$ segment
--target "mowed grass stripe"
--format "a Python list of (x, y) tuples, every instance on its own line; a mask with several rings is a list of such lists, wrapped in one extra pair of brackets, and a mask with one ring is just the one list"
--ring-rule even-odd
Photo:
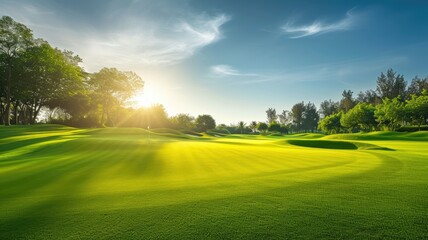
[[(421, 141), (416, 141), (414, 136), (401, 134), (400, 140), (382, 139), (361, 140), (362, 134), (351, 141), (392, 150), (342, 150), (295, 146), (286, 143), (289, 139), (323, 141), (323, 137), (310, 135), (279, 137), (247, 136), (243, 135), (222, 137), (180, 138), (152, 133), (150, 143), (146, 131), (138, 129), (77, 129), (47, 126), (46, 131), (41, 126), (34, 130), (30, 127), (10, 128), (4, 135), (0, 127), (0, 138), (9, 137), (7, 149), (3, 149), (10, 157), (0, 159), (0, 239), (68, 239), (89, 238), (93, 239), (178, 238), (204, 239), (209, 238), (346, 238), (423, 238), (427, 236), (427, 194), (428, 147), (423, 135), (417, 135)], [(17, 143), (25, 139), (38, 146), (30, 148)], [(8, 149), (16, 140), (16, 149)], [(339, 141), (350, 141), (341, 136)], [(49, 139), (49, 132), (56, 138)], [(411, 137), (411, 142), (402, 140)]]

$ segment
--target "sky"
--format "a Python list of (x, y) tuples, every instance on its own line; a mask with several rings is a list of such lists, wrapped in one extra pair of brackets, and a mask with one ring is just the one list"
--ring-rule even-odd
[(423, 77), (428, 76), (427, 60), (428, 52), (428, 1), (393, 1), (341, 1), (235, 0), (73, 0), (0, 0), (0, 15), (8, 15), (32, 29), (35, 37), (43, 38), (56, 47), (73, 51), (83, 59), (82, 65), (87, 72), (95, 72), (104, 67), (114, 67), (124, 71), (134, 71), (145, 80), (145, 89), (134, 99), (147, 104), (162, 103), (170, 116), (180, 113), (187, 113), (191, 115), (211, 114), (218, 123), (235, 124), (239, 121), (266, 121), (265, 111), (269, 108), (275, 108), (278, 113), (290, 109), (297, 102), (313, 102), (318, 106), (322, 100), (340, 100), (343, 89), (351, 89), (355, 95), (360, 91), (375, 89), (377, 77), (391, 67), (409, 82), (416, 75)]

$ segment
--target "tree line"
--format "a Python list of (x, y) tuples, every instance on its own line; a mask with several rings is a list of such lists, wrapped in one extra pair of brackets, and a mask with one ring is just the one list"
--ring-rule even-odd
[[(326, 100), (322, 101), (318, 110), (312, 102), (307, 103), (301, 102), (294, 104), (290, 110), (284, 110), (278, 115), (275, 109), (269, 108), (266, 112), (267, 118), (267, 122), (251, 122), (249, 128), (253, 131), (246, 131), (249, 133), (257, 131), (262, 132), (268, 131), (273, 132), (286, 133), (313, 132), (319, 130), (326, 133), (334, 133), (385, 130), (395, 131), (399, 129), (412, 130), (420, 130), (422, 126), (427, 124), (428, 118), (428, 77), (422, 78), (417, 76), (413, 78), (410, 84), (406, 82), (403, 75), (398, 74), (392, 69), (387, 69), (386, 74), (382, 72), (377, 79), (377, 83), (376, 90), (360, 91), (355, 98), (352, 90), (343, 90), (342, 97), (339, 101)], [(245, 122), (238, 125), (245, 125)], [(412, 128), (408, 126), (416, 126)]]

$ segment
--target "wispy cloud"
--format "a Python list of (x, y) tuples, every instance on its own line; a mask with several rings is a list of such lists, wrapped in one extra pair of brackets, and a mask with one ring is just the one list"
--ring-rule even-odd
[[(103, 66), (111, 66), (131, 68), (138, 68), (145, 65), (165, 65), (176, 64), (192, 56), (205, 47), (216, 42), (224, 37), (222, 29), (223, 25), (230, 20), (229, 16), (223, 13), (213, 14), (199, 13), (172, 2), (168, 4), (146, 1), (134, 1), (127, 4), (120, 2), (110, 2), (106, 4), (102, 1), (91, 2), (83, 9), (60, 6), (58, 2), (51, 0), (33, 2), (28, 0), (18, 1), (5, 0), (0, 3), (0, 15), (8, 15), (32, 28), (36, 36), (44, 38), (56, 46), (71, 50), (81, 55), (84, 60), (84, 65), (91, 70), (97, 69)], [(87, 14), (81, 13), (82, 10), (94, 11)]]
[(233, 78), (238, 81), (234, 82), (236, 83), (253, 83), (270, 81), (274, 80), (277, 76), (270, 76), (262, 74), (247, 72), (243, 72), (229, 65), (225, 65), (221, 64), (222, 65), (215, 65), (210, 67), (210, 71), (211, 75), (212, 76), (216, 78)]
[(294, 83), (326, 81), (335, 81), (344, 84), (356, 86), (359, 81), (361, 76), (368, 73), (372, 73), (377, 74), (390, 67), (394, 67), (408, 61), (408, 58), (404, 56), (385, 56), (375, 59), (362, 58), (360, 59), (353, 59), (341, 62), (334, 62), (312, 65), (296, 69), (291, 69), (287, 71), (275, 72), (265, 73), (267, 72), (245, 72), (228, 65), (215, 65), (210, 68), (211, 77), (214, 78), (227, 80), (227, 82), (222, 82), (222, 84), (255, 84), (275, 81), (280, 82)]
[(319, 20), (314, 21), (312, 24), (306, 25), (302, 25), (298, 26), (293, 23), (291, 20), (281, 27), (281, 30), (291, 38), (300, 38), (315, 35), (319, 35), (331, 32), (342, 31), (350, 30), (355, 24), (357, 20), (357, 17), (354, 13), (353, 15), (351, 9), (346, 13), (346, 17), (336, 22), (330, 23), (325, 23)]
[(213, 75), (221, 77), (230, 76), (253, 76), (256, 74), (247, 73), (243, 73), (236, 69), (231, 66), (227, 65), (213, 65), (215, 66), (211, 66), (210, 70)]

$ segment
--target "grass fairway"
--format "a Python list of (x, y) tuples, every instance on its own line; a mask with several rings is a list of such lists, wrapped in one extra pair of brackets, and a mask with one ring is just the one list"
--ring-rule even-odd
[(428, 238), (428, 133), (388, 133), (348, 134), (328, 136), (305, 134), (282, 137), (235, 135), (225, 137), (193, 136), (165, 131), (151, 134), (149, 142), (146, 131), (139, 129), (79, 129), (50, 125), (46, 126), (0, 128), (0, 239), (164, 239), (181, 238), (204, 239), (323, 238), (361, 239), (376, 238)]

